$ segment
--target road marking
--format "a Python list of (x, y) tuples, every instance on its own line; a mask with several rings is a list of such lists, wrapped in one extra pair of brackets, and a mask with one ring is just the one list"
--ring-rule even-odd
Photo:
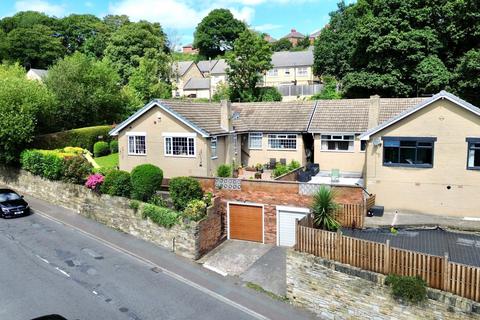
[(70, 276), (67, 272), (63, 270), (58, 267), (55, 267), (56, 270), (60, 272), (66, 276), (70, 278)]
[(96, 295), (98, 295), (98, 293), (94, 290), (91, 292)]
[(53, 217), (41, 211), (34, 209), (35, 213), (44, 218), (67, 226), (74, 229), (88, 237), (99, 242), (108, 247), (116, 251), (129, 255), (150, 267), (156, 267), (163, 271), (166, 274), (175, 279), (200, 291), (214, 298), (239, 310), (257, 319), (267, 320), (270, 319), (226, 297), (185, 278), (178, 274), (158, 265), (153, 262), (134, 253), (126, 249), (120, 247), (101, 238), (70, 224)]
[(44, 262), (48, 264), (50, 264), (48, 260), (41, 257), (42, 256), (37, 255), (35, 256)]

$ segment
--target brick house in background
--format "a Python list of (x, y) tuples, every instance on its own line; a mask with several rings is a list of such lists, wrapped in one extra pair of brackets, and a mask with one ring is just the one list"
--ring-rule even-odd
[(191, 44), (189, 44), (182, 46), (182, 52), (188, 54), (198, 54), (199, 50), (195, 48), (194, 49), (193, 44), (189, 43)]
[(297, 29), (292, 28), (290, 33), (289, 33), (281, 38), (285, 38), (289, 40), (292, 44), (294, 46), (296, 46), (301, 39), (305, 38), (305, 35), (304, 35), (296, 30)]

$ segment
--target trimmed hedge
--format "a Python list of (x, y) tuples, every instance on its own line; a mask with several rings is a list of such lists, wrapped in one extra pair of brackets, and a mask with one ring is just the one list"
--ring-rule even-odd
[(110, 153), (115, 154), (113, 153), (118, 153), (118, 141), (116, 140), (112, 140), (110, 143), (109, 148), (110, 146)]
[(104, 124), (103, 126), (98, 126), (81, 128), (37, 136), (32, 143), (32, 146), (38, 149), (60, 149), (69, 146), (80, 147), (88, 150), (92, 152), (94, 143), (98, 141), (100, 136), (102, 140), (109, 142), (111, 138), (108, 133), (113, 127)]
[(130, 173), (125, 171), (117, 170), (113, 170), (108, 173), (105, 177), (105, 179), (100, 189), (102, 193), (108, 194), (112, 196), (130, 197), (132, 188), (131, 181)]
[(150, 204), (144, 204), (142, 212), (142, 216), (144, 219), (149, 218), (155, 223), (166, 228), (170, 228), (174, 226), (179, 220), (179, 213), (176, 212), (170, 209)]
[(148, 201), (155, 193), (158, 190), (160, 190), (163, 177), (163, 171), (155, 165), (149, 164), (144, 164), (135, 167), (131, 172), (132, 196), (133, 199), (144, 201)]
[(203, 197), (203, 191), (198, 180), (190, 177), (177, 177), (171, 179), (169, 183), (169, 192), (173, 203), (176, 210), (183, 211), (192, 200), (201, 200)]
[(101, 157), (109, 154), (110, 150), (110, 148), (108, 143), (104, 141), (99, 141), (95, 143), (93, 149), (94, 157)]

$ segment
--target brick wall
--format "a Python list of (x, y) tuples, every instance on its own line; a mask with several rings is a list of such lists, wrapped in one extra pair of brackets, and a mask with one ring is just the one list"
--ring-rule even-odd
[(220, 243), (225, 239), (225, 235), (223, 222), (223, 218), (221, 214), (219, 209), (221, 205), (221, 201), (220, 197), (213, 198), (213, 204), (207, 211), (207, 217), (198, 223), (198, 236), (197, 247), (196, 251), (197, 255), (196, 259), (198, 259), (205, 254), (216, 247)]

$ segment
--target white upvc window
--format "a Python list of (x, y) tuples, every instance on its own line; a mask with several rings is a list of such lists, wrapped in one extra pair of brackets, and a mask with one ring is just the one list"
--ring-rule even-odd
[(306, 67), (299, 67), (298, 70), (297, 75), (300, 76), (307, 76), (308, 74), (308, 68)]
[(128, 144), (128, 155), (146, 155), (146, 133), (140, 132), (127, 132)]
[(196, 157), (196, 148), (195, 144), (196, 134), (184, 133), (164, 133), (164, 152), (165, 156), (186, 157)]
[(216, 159), (218, 157), (217, 152), (217, 137), (212, 137), (210, 142), (211, 152), (211, 157), (212, 159)]
[(249, 133), (249, 149), (262, 149), (262, 143), (263, 133)]
[(268, 70), (267, 75), (270, 76), (278, 76), (278, 70), (277, 68), (273, 68), (273, 69)]
[(354, 151), (354, 134), (321, 134), (321, 150), (328, 151)]
[(295, 134), (269, 134), (268, 137), (268, 148), (271, 149), (284, 149), (295, 150), (297, 147), (297, 135)]
[(289, 68), (285, 68), (285, 75), (290, 75), (290, 69)]

